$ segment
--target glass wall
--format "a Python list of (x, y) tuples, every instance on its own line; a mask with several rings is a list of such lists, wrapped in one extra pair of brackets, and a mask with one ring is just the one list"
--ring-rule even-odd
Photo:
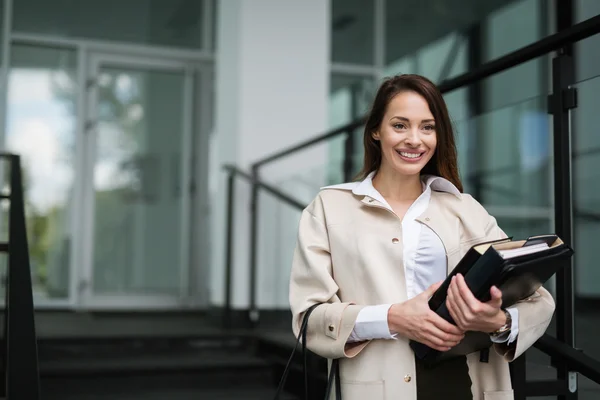
[(95, 196), (94, 219), (93, 290), (95, 294), (129, 294), (164, 293), (176, 295), (180, 292), (181, 266), (180, 243), (190, 239), (181, 237), (182, 200), (187, 194), (182, 189), (182, 169), (184, 134), (184, 89), (185, 77), (183, 73), (116, 66), (104, 66), (99, 69), (97, 108), (97, 146), (93, 177)]
[(13, 31), (21, 33), (31, 33), (64, 38), (83, 38), (131, 43), (200, 49), (206, 46), (205, 41), (204, 0), (191, 1), (117, 0), (90, 1), (68, 0), (47, 1), (43, 0), (14, 0)]
[[(597, 124), (598, 104), (600, 89), (600, 35), (595, 35), (578, 43), (574, 48), (576, 64), (575, 69), (577, 83), (573, 86), (577, 90), (578, 102), (577, 106), (571, 113), (572, 140), (573, 196), (574, 217), (573, 224), (574, 236), (575, 328), (576, 347), (597, 360), (600, 360), (600, 345), (592, 333), (596, 332), (600, 318), (600, 271), (597, 266), (596, 243), (595, 239), (600, 236), (600, 186), (597, 182), (600, 178), (600, 131)], [(575, 20), (582, 21), (600, 14), (600, 2), (593, 0), (577, 0), (576, 5)], [(600, 390), (600, 386), (583, 377), (580, 381), (580, 400), (596, 399)]]
[(68, 296), (70, 261), (70, 248), (72, 241), (71, 227), (75, 168), (75, 146), (77, 115), (77, 103), (76, 96), (78, 88), (76, 55), (74, 49), (42, 47), (23, 45), (12, 45), (10, 55), (10, 67), (8, 82), (5, 141), (7, 150), (21, 155), (23, 164), (27, 225), (33, 281), (36, 294), (51, 298), (63, 298)]
[[(203, 193), (193, 198), (192, 187), (196, 183), (198, 192), (206, 192), (206, 169), (194, 168), (191, 143), (206, 143), (193, 135), (205, 134), (209, 128), (212, 87), (208, 78), (201, 87), (194, 77), (212, 68), (202, 63), (214, 49), (214, 0), (138, 1), (13, 0), (12, 5), (12, 28), (7, 37), (0, 36), (9, 43), (7, 83), (5, 129), (2, 141), (6, 150), (21, 155), (24, 169), (27, 226), (36, 306), (130, 307), (134, 303), (143, 308), (189, 301), (199, 305), (210, 296), (193, 292), (202, 284), (185, 280), (193, 267), (208, 269), (206, 254), (194, 257), (186, 241), (204, 227), (190, 226), (195, 199), (205, 198)], [(127, 301), (137, 295), (156, 296), (156, 302)], [(120, 295), (123, 301), (101, 302), (106, 296)], [(195, 277), (207, 277), (209, 272), (194, 271)], [(0, 6), (0, 22), (4, 22), (4, 8)], [(120, 60), (108, 66), (105, 60)], [(192, 257), (198, 265), (189, 266)]]

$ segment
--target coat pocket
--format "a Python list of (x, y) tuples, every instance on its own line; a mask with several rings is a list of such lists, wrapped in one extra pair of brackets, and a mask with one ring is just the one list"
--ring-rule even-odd
[(514, 395), (513, 390), (507, 390), (505, 391), (494, 391), (484, 392), (484, 400), (514, 400)]
[(385, 388), (383, 380), (371, 381), (347, 381), (341, 380), (342, 396), (343, 400), (385, 400)]

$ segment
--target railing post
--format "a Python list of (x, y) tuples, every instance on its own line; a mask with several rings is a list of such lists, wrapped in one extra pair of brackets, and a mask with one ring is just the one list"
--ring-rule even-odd
[(26, 230), (23, 188), (20, 160), (19, 156), (11, 155), (11, 162), (9, 228), (9, 248), (7, 272), (8, 276), (7, 293), (7, 302), (5, 306), (6, 344), (6, 398), (10, 400), (23, 399), (37, 400), (40, 396), (37, 344), (30, 264)]
[(255, 166), (252, 166), (252, 181), (250, 212), (251, 213), (250, 230), (250, 236), (249, 240), (250, 246), (250, 258), (249, 301), (249, 321), (251, 326), (255, 328), (258, 323), (259, 317), (259, 311), (257, 308), (256, 296), (258, 251), (257, 252), (258, 238), (258, 204), (259, 188), (256, 182), (259, 178), (259, 167)]
[(229, 169), (228, 173), (227, 186), (226, 234), (225, 283), (225, 299), (223, 319), (223, 326), (227, 328), (231, 327), (232, 282), (233, 260), (233, 242), (234, 240), (233, 229), (235, 195), (235, 173)]
[[(553, 117), (553, 126), (554, 160), (555, 231), (565, 243), (572, 246), (572, 215), (571, 140), (570, 109), (576, 108), (576, 89), (569, 87), (574, 81), (573, 58), (569, 55), (562, 53), (553, 59), (552, 66), (552, 87), (553, 93), (549, 98), (549, 110)], [(575, 346), (574, 331), (573, 272), (573, 260), (570, 259), (566, 268), (562, 269), (557, 273), (556, 286), (556, 305), (557, 339), (571, 347)], [(559, 396), (559, 400), (573, 400), (577, 398), (576, 385), (568, 385), (573, 381), (567, 364), (557, 365), (557, 378), (564, 381), (569, 387), (565, 396)]]
[(349, 130), (346, 132), (346, 136), (344, 144), (344, 155), (343, 168), (344, 182), (348, 182), (352, 181), (354, 174), (354, 153), (355, 151), (353, 130)]
[(526, 354), (528, 353), (524, 353), (510, 364), (510, 372), (511, 378), (514, 394), (514, 400), (526, 400)]

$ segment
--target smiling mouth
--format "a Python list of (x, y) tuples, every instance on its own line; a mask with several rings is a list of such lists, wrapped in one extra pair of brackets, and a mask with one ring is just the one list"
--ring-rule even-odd
[(399, 154), (403, 159), (416, 160), (420, 159), (425, 153), (425, 152), (414, 153), (412, 152), (407, 152), (396, 150), (397, 154)]

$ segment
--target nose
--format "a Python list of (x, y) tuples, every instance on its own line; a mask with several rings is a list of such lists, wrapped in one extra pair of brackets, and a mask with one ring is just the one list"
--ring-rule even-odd
[(406, 143), (412, 147), (416, 147), (420, 146), (422, 142), (420, 134), (420, 131), (418, 127), (413, 127), (407, 132)]

